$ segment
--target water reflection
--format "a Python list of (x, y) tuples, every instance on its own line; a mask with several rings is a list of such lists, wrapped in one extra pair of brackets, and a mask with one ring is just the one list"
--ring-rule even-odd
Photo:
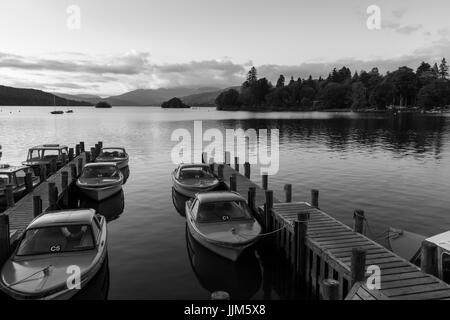
[(75, 295), (72, 299), (75, 300), (107, 300), (108, 298), (110, 281), (110, 277), (108, 257), (107, 257), (98, 272), (84, 288), (80, 289), (80, 292)]
[(120, 192), (100, 202), (98, 202), (82, 195), (80, 195), (79, 208), (91, 208), (95, 210), (99, 214), (103, 215), (108, 223), (114, 220), (118, 219), (123, 212), (125, 207), (124, 193), (122, 189)]
[(249, 250), (243, 253), (237, 262), (233, 262), (221, 257), (207, 249), (195, 240), (189, 232), (186, 225), (186, 243), (191, 266), (199, 282), (204, 289), (210, 292), (221, 290), (229, 293), (232, 299), (244, 300), (252, 298), (259, 289), (261, 285), (262, 276), (261, 275), (261, 270), (258, 259), (256, 258), (254, 250)]
[(176, 210), (180, 215), (180, 216), (185, 217), (185, 204), (190, 198), (185, 196), (178, 192), (172, 187), (172, 201), (174, 206)]

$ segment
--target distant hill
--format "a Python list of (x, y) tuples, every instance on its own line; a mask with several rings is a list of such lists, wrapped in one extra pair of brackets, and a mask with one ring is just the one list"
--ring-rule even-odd
[(125, 93), (120, 95), (108, 97), (103, 100), (110, 102), (114, 106), (122, 105), (125, 106), (160, 106), (163, 102), (175, 97), (181, 97), (196, 94), (200, 94), (209, 91), (218, 90), (219, 88), (212, 87), (198, 88), (178, 87), (174, 88), (146, 89), (140, 89)]
[(40, 90), (19, 88), (10, 87), (4, 86), (0, 86), (0, 105), (15, 106), (52, 106), (56, 103), (56, 106), (91, 106), (93, 103), (83, 101), (68, 99), (46, 92)]
[(88, 94), (78, 94), (74, 95), (62, 93), (53, 92), (51, 93), (62, 98), (73, 100), (84, 101), (88, 102), (94, 105), (98, 102), (102, 100), (102, 99), (100, 96)]
[(239, 91), (240, 91), (240, 87), (238, 86), (233, 86), (235, 87), (231, 87), (223, 89), (205, 92), (201, 93), (193, 94), (181, 97), (181, 100), (186, 104), (192, 106), (214, 106), (216, 97), (223, 91), (230, 89), (235, 89)]

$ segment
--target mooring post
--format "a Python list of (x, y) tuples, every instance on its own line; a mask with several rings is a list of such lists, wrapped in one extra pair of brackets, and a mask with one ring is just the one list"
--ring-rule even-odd
[(237, 190), (237, 179), (236, 174), (232, 174), (230, 177), (230, 190), (236, 192)]
[(244, 165), (244, 174), (247, 179), (250, 179), (251, 175), (251, 167), (249, 162), (245, 162)]
[(98, 141), (99, 151), (103, 148), (103, 142), (102, 141)]
[(63, 196), (63, 205), (66, 207), (68, 207), (69, 201), (69, 172), (67, 171), (62, 171), (61, 174), (61, 180)]
[(91, 157), (91, 161), (94, 162), (98, 155), (97, 156), (96, 149), (93, 147), (90, 148)]
[(255, 203), (256, 187), (249, 187), (248, 194), (248, 204), (251, 210), (254, 211), (255, 209)]
[(25, 176), (25, 185), (27, 194), (32, 192), (33, 190), (33, 177), (32, 172), (27, 172)]
[(85, 145), (84, 141), (82, 141), (79, 143), (80, 147), (80, 153), (84, 153), (85, 151)]
[(57, 171), (57, 160), (56, 158), (52, 158), (50, 161), (50, 170), (51, 174), (55, 174)]
[(363, 280), (365, 276), (366, 253), (366, 252), (367, 251), (361, 248), (353, 248), (352, 250), (351, 267), (351, 286), (352, 286), (356, 283)]
[(358, 209), (354, 211), (354, 231), (361, 234), (364, 234), (364, 228), (365, 214), (363, 210)]
[(289, 203), (292, 202), (292, 186), (291, 184), (287, 184), (284, 186), (285, 196), (285, 202)]
[(78, 158), (78, 162), (77, 175), (80, 176), (82, 172), (83, 168), (83, 160), (82, 158)]
[(337, 280), (331, 279), (324, 279), (322, 282), (322, 296), (323, 300), (339, 300), (339, 283)]
[(43, 165), (40, 165), (40, 181), (41, 183), (46, 181), (47, 177), (47, 167), (44, 163)]
[(13, 187), (11, 184), (7, 184), (5, 190), (6, 204), (7, 208), (10, 208), (15, 206), (15, 203), (13, 191)]
[(425, 273), (430, 274), (436, 276), (438, 276), (438, 254), (437, 247), (436, 245), (426, 241), (422, 241), (421, 252), (421, 270)]
[(262, 177), (262, 186), (263, 190), (268, 190), (268, 176), (267, 174), (263, 174)]
[(2, 266), (6, 261), (9, 257), (10, 253), (10, 233), (9, 216), (7, 215), (2, 214), (1, 216), (0, 214), (0, 266)]
[(223, 164), (219, 164), (218, 167), (218, 173), (217, 175), (220, 181), (223, 181), (224, 178), (223, 173), (224, 169), (224, 165)]
[(75, 147), (75, 155), (78, 157), (80, 154), (80, 146), (78, 143)]
[(306, 258), (307, 260), (306, 254), (307, 250), (306, 249), (306, 239), (308, 226), (309, 214), (305, 212), (297, 213), (297, 220), (294, 220), (294, 226), (295, 248), (295, 266), (297, 271), (301, 277), (304, 277), (306, 272)]
[(52, 210), (56, 210), (57, 208), (57, 188), (55, 182), (49, 182), (48, 185), (48, 193), (49, 209)]
[(264, 219), (265, 227), (266, 232), (270, 232), (273, 231), (272, 228), (273, 227), (271, 222), (272, 220), (273, 199), (273, 191), (271, 190), (266, 190), (265, 193), (265, 215)]
[(207, 154), (206, 152), (202, 152), (201, 161), (201, 163), (206, 164), (207, 162)]
[(228, 151), (224, 153), (224, 164), (229, 165), (230, 165), (231, 159), (230, 160), (231, 156), (230, 151), (229, 153)]
[(91, 153), (88, 151), (85, 152), (86, 163), (90, 163), (91, 161)]
[(33, 216), (35, 217), (39, 216), (42, 212), (42, 200), (40, 196), (39, 195), (35, 195), (34, 197), (33, 195)]
[(215, 165), (214, 160), (215, 159), (211, 158), (209, 164), (210, 171), (214, 174), (215, 170)]
[(319, 190), (314, 189), (312, 190), (311, 191), (311, 206), (315, 208), (319, 208)]
[(239, 172), (239, 159), (238, 157), (234, 157), (235, 171)]
[(65, 166), (66, 165), (68, 161), (67, 160), (68, 155), (66, 153), (62, 153), (61, 156), (62, 166)]
[(230, 300), (230, 296), (227, 292), (223, 291), (216, 291), (211, 294), (211, 300)]
[(74, 158), (74, 150), (73, 148), (69, 148), (69, 150), (68, 157), (70, 163)]
[(71, 177), (72, 181), (76, 180), (77, 178), (77, 169), (75, 164), (73, 163), (70, 164)]

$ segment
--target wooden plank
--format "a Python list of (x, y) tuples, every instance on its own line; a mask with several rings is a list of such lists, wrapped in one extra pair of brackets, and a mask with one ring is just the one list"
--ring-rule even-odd
[(424, 277), (418, 278), (406, 279), (402, 279), (394, 281), (386, 282), (381, 281), (381, 290), (398, 288), (404, 287), (420, 285), (438, 283), (438, 280), (432, 277), (422, 276)]
[(440, 291), (441, 290), (446, 290), (450, 293), (450, 288), (447, 288), (443, 287), (442, 283), (438, 282), (438, 283), (429, 284), (412, 286), (388, 289), (383, 289), (381, 290), (383, 294), (387, 295), (389, 297), (402, 296), (412, 294), (424, 293)]
[(446, 298), (450, 298), (450, 290), (449, 288), (437, 291), (435, 291), (418, 293), (399, 296), (393, 296), (389, 297), (392, 299), (399, 300), (433, 300)]

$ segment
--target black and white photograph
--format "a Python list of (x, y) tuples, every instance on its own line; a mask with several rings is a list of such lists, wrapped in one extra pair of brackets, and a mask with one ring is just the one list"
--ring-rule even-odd
[(190, 0), (0, 0), (0, 300), (66, 300), (128, 300), (167, 301), (163, 308), (172, 309), (176, 318), (277, 318), (276, 303), (283, 303), (288, 308), (339, 300), (401, 300), (450, 300), (450, 2), (446, 0), (317, 0)]

